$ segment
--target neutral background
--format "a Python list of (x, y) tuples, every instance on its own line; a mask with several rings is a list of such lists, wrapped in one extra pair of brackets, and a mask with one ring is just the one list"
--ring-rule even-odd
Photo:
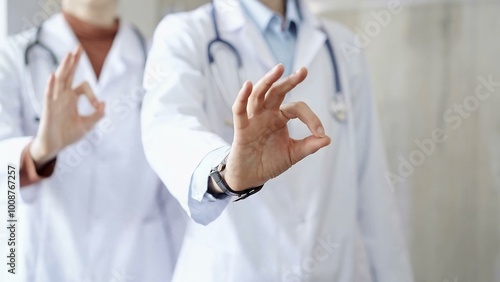
[[(360, 35), (370, 32), (364, 48), (370, 64), (373, 85), (386, 142), (387, 154), (390, 164), (389, 172), (397, 174), (402, 162), (412, 156), (420, 164), (397, 182), (395, 191), (403, 213), (417, 281), (441, 282), (500, 281), (500, 88), (496, 88), (492, 96), (464, 114), (459, 127), (451, 128), (442, 115), (473, 95), (481, 77), (492, 76), (494, 81), (500, 81), (500, 0), (436, 0), (418, 1), (402, 0), (402, 12), (393, 15), (381, 28), (372, 30), (377, 13), (386, 9), (388, 2), (379, 0), (305, 0), (314, 12), (341, 21)], [(191, 0), (144, 0), (140, 1), (120, 0), (122, 16), (137, 24), (144, 33), (150, 36), (156, 24), (165, 14), (194, 8), (207, 1)], [(12, 34), (39, 22), (45, 15), (53, 12), (52, 7), (56, 0), (0, 0), (0, 38), (5, 32), (4, 6), (8, 4), (8, 32)], [(438, 144), (433, 152), (419, 161), (416, 142), (431, 138), (433, 130), (438, 128), (447, 129), (446, 143)]]

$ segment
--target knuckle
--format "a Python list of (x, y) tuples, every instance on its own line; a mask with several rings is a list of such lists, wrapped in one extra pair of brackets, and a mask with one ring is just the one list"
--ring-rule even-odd
[(302, 109), (300, 110), (304, 109), (308, 108), (307, 104), (303, 101), (299, 101), (295, 103), (295, 106), (300, 109)]
[(295, 88), (298, 84), (298, 83), (294, 78), (290, 77), (287, 79), (287, 83), (290, 88)]
[(272, 85), (274, 86), (271, 86), (268, 92), (268, 93), (272, 95), (279, 94), (280, 94), (280, 91), (276, 85)]
[(232, 108), (232, 112), (235, 113), (237, 113), (239, 109), (236, 103), (234, 104), (233, 104)]
[(244, 112), (245, 108), (246, 108), (243, 103), (244, 102), (242, 102), (238, 100), (232, 105), (232, 111), (234, 114), (238, 114)]
[(283, 104), (280, 106), (280, 110), (282, 111), (286, 111), (287, 110), (291, 107), (293, 107), (293, 103), (286, 103), (288, 104)]
[(322, 123), (317, 119), (313, 119), (313, 121), (311, 123), (314, 128), (318, 128), (318, 127), (322, 126)]
[(54, 77), (56, 82), (60, 82), (62, 78), (61, 72), (60, 71), (56, 71), (58, 72), (55, 72)]

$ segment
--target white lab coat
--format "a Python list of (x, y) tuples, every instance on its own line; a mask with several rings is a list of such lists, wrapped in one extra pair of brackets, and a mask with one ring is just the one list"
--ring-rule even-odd
[[(195, 221), (188, 225), (173, 281), (235, 282), (318, 281), (350, 282), (355, 281), (402, 282), (414, 280), (398, 219), (393, 192), (384, 177), (385, 169), (384, 152), (369, 85), (368, 70), (362, 55), (352, 56), (349, 62), (340, 50), (340, 42), (353, 43), (353, 35), (339, 24), (328, 22), (324, 24), (335, 47), (348, 110), (348, 121), (344, 124), (338, 123), (330, 114), (328, 106), (335, 91), (332, 68), (325, 44), (325, 34), (318, 29), (320, 22), (306, 11), (304, 20), (299, 29), (294, 70), (304, 65), (310, 70), (308, 79), (288, 95), (287, 101), (305, 101), (320, 118), (332, 140), (332, 144), (294, 166), (287, 172), (266, 184), (261, 192), (241, 202), (231, 203), (222, 211), (225, 206), (218, 201), (200, 199), (199, 194), (190, 187), (206, 186), (209, 171), (201, 167), (202, 161), (211, 152), (232, 142), (233, 130), (225, 121), (231, 118), (231, 106), (241, 86), (238, 82), (235, 58), (228, 48), (216, 47), (214, 51), (221, 77), (231, 97), (221, 96), (209, 66), (207, 55), (207, 45), (215, 36), (211, 16), (211, 5), (206, 5), (194, 11), (165, 17), (156, 30), (146, 70), (160, 70), (163, 75), (160, 83), (150, 84), (153, 76), (145, 75), (145, 82), (148, 86), (142, 112), (143, 140), (147, 158), (171, 192)], [(235, 46), (242, 56), (247, 79), (255, 82), (277, 63), (271, 54), (260, 32), (235, 1), (216, 1), (221, 37)], [(310, 134), (306, 126), (293, 120), (289, 125), (290, 134), (298, 139)]]
[[(161, 183), (145, 159), (140, 137), (140, 107), (144, 91), (141, 91), (145, 59), (138, 39), (129, 24), (122, 22), (98, 82), (87, 55), (83, 55), (75, 76), (75, 85), (87, 80), (98, 97), (106, 102), (106, 115), (88, 136), (67, 148), (58, 155), (57, 165), (54, 176), (37, 184), (17, 190), (18, 214), (18, 254), (17, 277), (19, 281), (44, 282), (94, 281), (99, 282), (128, 281), (168, 281), (172, 274), (184, 228), (185, 214)], [(36, 114), (27, 95), (26, 73), (24, 69), (24, 52), (28, 44), (34, 40), (35, 30), (30, 30), (9, 39), (0, 51), (0, 138), (1, 220), (4, 227), (6, 211), (6, 182), (7, 162), (19, 167), (20, 153), (37, 132), (38, 124), (35, 120)], [(62, 15), (58, 14), (43, 23), (41, 41), (49, 47), (60, 60), (79, 43)], [(31, 52), (30, 60), (38, 102), (43, 100), (43, 93), (52, 65), (47, 52), (38, 47)], [(5, 268), (6, 242), (2, 240), (1, 247), (0, 281), (15, 281), (14, 276), (7, 274)], [(82, 98), (78, 107), (83, 114), (91, 112), (91, 106)]]

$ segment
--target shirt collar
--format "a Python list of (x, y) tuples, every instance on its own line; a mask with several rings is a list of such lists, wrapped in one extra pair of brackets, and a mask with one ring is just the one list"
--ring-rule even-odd
[[(257, 0), (240, 0), (244, 8), (257, 25), (261, 32), (265, 32), (269, 27), (274, 17), (281, 20), (281, 16), (278, 15), (271, 10), (259, 1)], [(301, 21), (300, 15), (296, 0), (287, 0), (286, 22), (285, 24), (286, 30), (290, 30), (291, 26), (291, 23), (294, 23), (297, 27)]]

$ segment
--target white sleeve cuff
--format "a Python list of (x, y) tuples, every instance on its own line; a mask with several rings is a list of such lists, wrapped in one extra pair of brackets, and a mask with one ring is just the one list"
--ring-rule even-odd
[(231, 196), (223, 199), (217, 199), (207, 192), (209, 176), (211, 169), (221, 163), (225, 157), (229, 154), (230, 146), (223, 146), (207, 154), (203, 160), (200, 163), (194, 172), (192, 178), (189, 193), (189, 201), (188, 203), (192, 218), (198, 223), (206, 225), (218, 218), (227, 206), (231, 200)]

